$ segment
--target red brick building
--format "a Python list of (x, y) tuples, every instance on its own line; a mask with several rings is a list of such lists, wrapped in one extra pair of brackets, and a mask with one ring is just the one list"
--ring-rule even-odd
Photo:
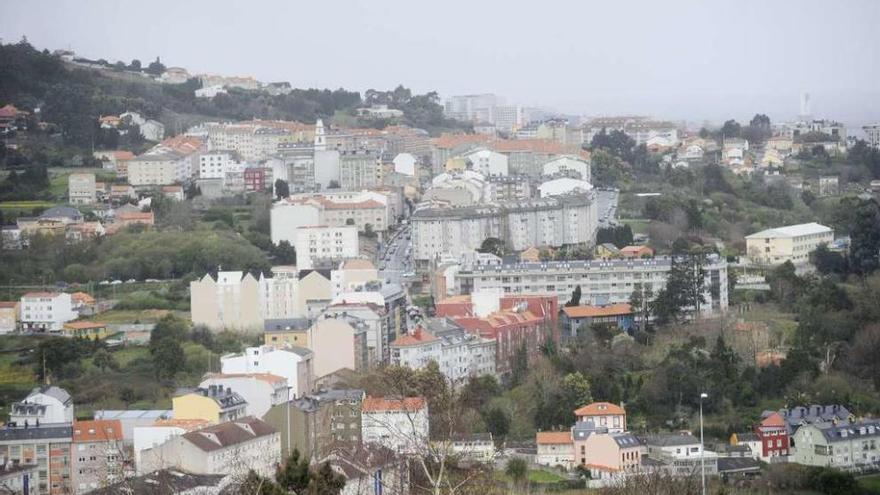
[(755, 428), (756, 435), (761, 445), (761, 454), (762, 458), (766, 458), (789, 455), (789, 448), (790, 442), (785, 420), (779, 413), (775, 412), (768, 416), (759, 424)]
[(250, 192), (263, 192), (272, 187), (267, 182), (271, 181), (271, 169), (260, 167), (253, 167), (244, 169), (244, 175), (245, 191)]

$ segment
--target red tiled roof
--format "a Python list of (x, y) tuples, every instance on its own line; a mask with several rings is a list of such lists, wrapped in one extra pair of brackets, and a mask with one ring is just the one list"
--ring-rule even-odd
[(24, 293), (24, 297), (41, 297), (39, 298), (48, 297), (53, 298), (59, 295), (59, 293), (55, 292), (50, 292), (44, 291), (42, 292), (29, 292), (25, 294)]
[(583, 416), (624, 415), (626, 414), (624, 409), (618, 405), (607, 402), (596, 402), (584, 406), (574, 411), (576, 416)]
[(761, 422), (761, 426), (768, 427), (782, 427), (786, 426), (785, 420), (778, 412), (774, 412), (766, 418)]
[(613, 316), (618, 316), (632, 314), (632, 309), (630, 304), (624, 303), (620, 303), (603, 306), (581, 306), (563, 307), (563, 312), (570, 318), (594, 317)]
[(407, 346), (420, 345), (437, 341), (439, 339), (426, 330), (419, 326), (414, 329), (412, 333), (402, 335), (393, 341), (390, 345), (395, 346)]
[(559, 432), (553, 431), (540, 431), (536, 433), (536, 444), (569, 444), (573, 443), (572, 437), (570, 431), (563, 431)]
[(366, 397), (362, 404), (362, 412), (406, 411), (409, 412), (416, 412), (426, 407), (426, 402), (424, 398), (418, 397), (410, 397), (403, 399), (388, 399), (380, 397)]
[(71, 294), (71, 299), (77, 302), (81, 302), (85, 304), (94, 304), (95, 300), (92, 296), (84, 292), (76, 292)]
[(0, 301), (0, 308), (15, 308), (19, 303), (14, 301)]
[(24, 112), (18, 109), (12, 104), (8, 104), (0, 109), (0, 117), (5, 118), (12, 118), (16, 117), (20, 114), (26, 114), (29, 112)]
[(120, 441), (123, 439), (122, 426), (120, 420), (90, 420), (86, 421), (75, 421), (73, 425), (73, 443), (79, 443), (110, 441)]

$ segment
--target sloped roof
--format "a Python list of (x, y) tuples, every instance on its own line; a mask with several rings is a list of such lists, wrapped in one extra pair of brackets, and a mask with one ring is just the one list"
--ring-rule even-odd
[(809, 223), (788, 226), (763, 230), (759, 232), (745, 236), (745, 239), (756, 239), (769, 237), (772, 238), (788, 238), (808, 235), (830, 233), (832, 229), (817, 223), (813, 222)]
[(536, 442), (538, 445), (557, 444), (569, 444), (573, 443), (572, 436), (570, 431), (540, 431), (536, 433)]
[(575, 416), (618, 415), (624, 415), (626, 414), (624, 409), (618, 405), (607, 402), (595, 402), (584, 406), (574, 411)]
[(393, 341), (390, 345), (395, 346), (407, 346), (422, 345), (440, 340), (437, 337), (420, 326), (418, 326), (410, 333), (402, 335)]
[(84, 421), (75, 421), (73, 425), (73, 443), (79, 443), (109, 441), (120, 441), (123, 439), (122, 426), (120, 420), (88, 420)]
[(620, 303), (603, 306), (570, 306), (563, 307), (563, 312), (570, 318), (596, 317), (611, 316), (619, 316), (632, 314), (632, 309), (630, 304), (626, 303)]
[(251, 416), (234, 421), (226, 422), (183, 434), (182, 437), (204, 452), (214, 451), (245, 443), (257, 438), (274, 434), (278, 431), (268, 423)]

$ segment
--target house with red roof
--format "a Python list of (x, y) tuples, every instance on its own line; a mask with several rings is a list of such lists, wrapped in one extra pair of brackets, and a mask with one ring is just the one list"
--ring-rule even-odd
[(81, 494), (121, 481), (126, 467), (131, 468), (130, 462), (123, 449), (123, 440), (122, 425), (119, 420), (74, 421), (70, 459), (71, 465), (71, 482), (74, 494)]
[(616, 303), (618, 304), (598, 305), (566, 306), (562, 308), (561, 326), (565, 333), (564, 337), (569, 337), (573, 338), (577, 336), (579, 329), (596, 324), (603, 324), (612, 325), (624, 331), (629, 330), (633, 324), (633, 312), (630, 304), (626, 303)]
[(626, 414), (625, 409), (621, 406), (607, 402), (595, 402), (584, 406), (574, 411), (576, 417), (578, 422), (592, 422), (595, 426), (608, 428), (608, 431), (614, 433), (621, 433), (627, 431)]
[(789, 431), (784, 417), (779, 412), (774, 412), (763, 419), (759, 424), (755, 426), (755, 433), (761, 445), (761, 459), (771, 463), (772, 458), (790, 455), (790, 440)]

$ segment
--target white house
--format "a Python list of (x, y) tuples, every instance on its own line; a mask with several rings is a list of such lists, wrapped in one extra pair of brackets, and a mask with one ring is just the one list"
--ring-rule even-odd
[(575, 456), (574, 443), (571, 432), (567, 431), (542, 431), (536, 433), (536, 439), (537, 453), (535, 459), (535, 463), (541, 465), (554, 467), (560, 465), (569, 470), (574, 464)]
[(20, 302), (20, 319), (22, 328), (29, 331), (50, 332), (60, 332), (63, 328), (64, 323), (75, 320), (79, 315), (73, 310), (73, 305), (70, 294), (53, 292), (29, 292), (22, 296)]
[(272, 406), (284, 403), (288, 398), (288, 385), (285, 377), (266, 373), (220, 374), (207, 374), (199, 385), (199, 388), (208, 389), (210, 385), (220, 386), (226, 389), (230, 389), (244, 398), (247, 403), (245, 414), (262, 418)]
[(464, 155), (464, 158), (471, 161), (473, 170), (485, 176), (507, 176), (509, 172), (508, 156), (488, 149), (480, 149)]
[(416, 454), (423, 452), (429, 441), (429, 427), (428, 406), (426, 400), (420, 397), (396, 398), (366, 397), (362, 404), (362, 443), (367, 444), (373, 443), (384, 446), (397, 453), (406, 454)]
[(359, 254), (359, 243), (358, 230), (356, 226), (304, 226), (296, 229), (294, 246), (297, 254), (297, 265), (299, 269), (312, 269), (317, 260), (332, 260), (337, 261), (349, 258), (356, 258)]
[(164, 139), (165, 129), (163, 124), (155, 120), (149, 119), (139, 126), (141, 135), (147, 140), (157, 142)]
[(281, 460), (281, 441), (279, 432), (266, 422), (252, 417), (247, 417), (237, 420), (207, 427), (173, 437), (158, 446), (141, 451), (141, 464), (137, 471), (144, 473), (160, 469), (178, 468), (190, 473), (207, 475), (216, 474), (242, 476), (251, 470), (264, 477), (272, 476)]
[(561, 177), (559, 178), (550, 180), (542, 183), (538, 188), (540, 193), (540, 197), (544, 197), (561, 195), (577, 192), (588, 192), (594, 188), (589, 182), (582, 180), (569, 177)]
[(138, 470), (138, 474), (145, 474), (140, 470), (144, 465), (141, 460), (141, 455), (143, 451), (160, 446), (171, 438), (209, 425), (208, 420), (192, 419), (183, 420), (177, 419), (158, 419), (154, 424), (138, 426), (133, 426), (133, 441), (132, 443), (134, 455), (135, 466)]
[(226, 374), (240, 374), (267, 373), (285, 378), (290, 390), (290, 398), (298, 397), (311, 391), (312, 387), (313, 367), (313, 352), (304, 348), (292, 346), (281, 349), (266, 345), (258, 347), (250, 347), (240, 354), (229, 354), (221, 357), (221, 373)]
[(232, 164), (238, 163), (238, 157), (236, 152), (219, 150), (204, 153), (199, 156), (199, 178), (209, 178), (226, 179), (226, 174), (230, 169)]
[(417, 160), (415, 156), (409, 153), (400, 153), (394, 157), (393, 162), (395, 172), (409, 176), (414, 176), (416, 172), (416, 162)]
[(591, 167), (590, 163), (576, 156), (561, 156), (545, 163), (542, 168), (543, 175), (549, 176), (572, 173), (580, 175), (580, 179), (589, 182), (591, 181)]
[(10, 410), (9, 423), (14, 423), (18, 426), (30, 425), (30, 426), (55, 424), (74, 423), (74, 406), (72, 398), (67, 391), (56, 386), (43, 385), (34, 389), (21, 401), (13, 403)]
[(790, 261), (795, 264), (803, 264), (809, 262), (809, 256), (819, 245), (831, 243), (834, 239), (834, 234), (831, 228), (815, 223), (808, 223), (768, 229), (749, 235), (745, 237), (748, 257), (754, 263), (777, 265)]
[(197, 98), (212, 98), (220, 94), (228, 94), (227, 90), (221, 85), (212, 85), (201, 88), (195, 90), (194, 93)]

